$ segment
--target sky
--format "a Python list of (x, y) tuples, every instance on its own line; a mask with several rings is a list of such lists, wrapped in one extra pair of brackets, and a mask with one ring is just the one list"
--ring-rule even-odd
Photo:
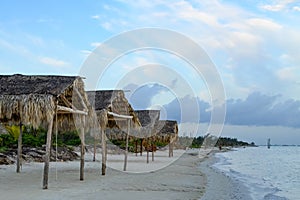
[[(129, 0), (108, 1), (88, 0), (76, 3), (70, 0), (58, 1), (39, 1), (35, 0), (21, 1), (2, 1), (0, 9), (0, 74), (41, 74), (78, 75), (86, 61), (94, 51), (109, 40), (128, 31), (150, 27), (169, 30), (183, 35), (197, 43), (207, 54), (217, 71), (224, 88), (226, 108), (226, 114), (222, 136), (232, 136), (242, 140), (264, 145), (269, 136), (274, 144), (300, 144), (300, 55), (299, 51), (300, 41), (300, 1), (295, 0), (259, 1), (246, 0), (242, 1), (229, 0), (193, 1), (173, 1), (155, 0), (151, 1)], [(170, 52), (156, 49), (144, 49), (123, 55), (108, 66), (105, 72), (97, 82), (95, 88), (90, 87), (86, 89), (107, 89), (122, 88), (131, 91), (128, 97), (133, 107), (137, 109), (161, 108), (163, 118), (174, 119), (185, 126), (192, 123), (200, 123), (204, 126), (210, 122), (212, 105), (218, 100), (219, 96), (212, 98), (211, 83), (207, 81), (205, 75), (197, 73), (194, 68), (181, 57)], [(173, 44), (189, 50), (184, 43), (167, 38)], [(193, 102), (199, 106), (199, 111), (195, 111)], [(199, 134), (205, 133), (205, 128), (201, 130)], [(142, 36), (137, 40), (147, 40)], [(187, 114), (182, 118), (182, 110)], [(189, 134), (187, 130), (180, 134)]]

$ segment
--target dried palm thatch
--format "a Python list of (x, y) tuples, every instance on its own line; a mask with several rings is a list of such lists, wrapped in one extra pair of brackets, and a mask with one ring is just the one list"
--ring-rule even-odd
[(140, 122), (143, 127), (150, 126), (148, 125), (153, 126), (154, 126), (155, 123), (159, 120), (160, 116), (160, 110), (135, 110), (135, 112), (137, 115)]
[[(10, 121), (17, 123), (29, 124), (36, 128), (41, 125), (46, 125), (48, 129), (46, 144), (46, 150), (44, 170), (43, 189), (48, 189), (48, 178), (50, 155), (52, 129), (54, 116), (56, 116), (55, 122), (56, 128), (60, 124), (62, 125), (65, 120), (67, 121), (67, 127), (80, 128), (81, 148), (80, 175), (80, 180), (83, 180), (84, 168), (84, 127), (87, 121), (86, 117), (93, 116), (93, 110), (89, 104), (84, 88), (84, 84), (80, 76), (29, 76), (17, 74), (15, 75), (0, 75), (0, 121), (6, 123)], [(20, 136), (18, 142), (17, 171), (19, 173), (22, 139)]]
[[(56, 104), (69, 108), (74, 104), (78, 110), (84, 110), (83, 106), (79, 102), (78, 94), (73, 92), (75, 88), (83, 96), (82, 98), (88, 106), (89, 104), (84, 89), (84, 84), (81, 78), (76, 76), (30, 76), (18, 74), (13, 75), (0, 75), (0, 121), (6, 123), (10, 122), (15, 123), (21, 122), (26, 125), (31, 125), (36, 128), (41, 125), (46, 125), (52, 118), (56, 110)], [(65, 127), (66, 128), (74, 127), (74, 113), (59, 111), (58, 116), (58, 121), (61, 128)], [(70, 105), (66, 104), (70, 103)]]
[(105, 114), (104, 110), (106, 110), (107, 118), (107, 123), (106, 128), (113, 128), (117, 127), (117, 128), (122, 130), (127, 128), (127, 121), (125, 120), (119, 119), (116, 117), (112, 115), (108, 114), (108, 112), (112, 112), (117, 114), (119, 115), (132, 116), (132, 119), (133, 123), (131, 123), (132, 128), (139, 127), (140, 127), (140, 123), (138, 118), (135, 113), (132, 107), (129, 103), (125, 96), (124, 91), (120, 90), (99, 90), (95, 91), (89, 91), (87, 92), (88, 98), (92, 107), (94, 108), (97, 114), (98, 120), (101, 123), (102, 120), (102, 125), (100, 126), (103, 126), (103, 122), (105, 122)]
[(156, 139), (157, 140), (165, 142), (168, 141), (175, 141), (178, 137), (178, 126), (177, 121), (169, 120), (160, 120), (156, 123), (155, 127), (156, 133), (157, 133), (155, 137)]
[(146, 138), (151, 137), (157, 134), (156, 132), (155, 125), (158, 121), (160, 116), (160, 110), (136, 110), (135, 112), (142, 126), (142, 127), (134, 129), (133, 130), (131, 135), (132, 135), (139, 138)]

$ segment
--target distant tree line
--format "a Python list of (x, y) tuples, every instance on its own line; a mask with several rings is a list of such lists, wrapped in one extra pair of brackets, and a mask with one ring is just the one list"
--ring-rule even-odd
[[(219, 137), (221, 138), (218, 138), (216, 143), (215, 146), (255, 146), (255, 144), (253, 142), (249, 144), (249, 143), (242, 141), (240, 141), (235, 138), (223, 137)], [(201, 136), (193, 138), (192, 143), (190, 146), (192, 148), (200, 148), (202, 145), (204, 141), (206, 136)]]

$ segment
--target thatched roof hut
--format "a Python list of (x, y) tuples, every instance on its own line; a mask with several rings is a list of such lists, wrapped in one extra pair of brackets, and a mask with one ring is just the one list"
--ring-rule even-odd
[[(118, 137), (118, 133), (120, 133), (126, 129), (127, 129), (127, 122), (117, 115), (124, 116), (132, 116), (132, 120), (131, 127), (134, 128), (141, 126), (138, 118), (132, 107), (128, 101), (125, 96), (124, 91), (120, 90), (98, 90), (96, 91), (88, 91), (87, 94), (91, 105), (94, 109), (97, 114), (98, 120), (104, 117), (100, 115), (105, 109), (107, 112), (108, 122), (106, 126), (106, 132), (111, 136)], [(114, 113), (115, 115), (111, 114)]]
[[(71, 114), (83, 114), (85, 113), (80, 111), (88, 111), (87, 105), (89, 105), (84, 89), (84, 84), (81, 78), (77, 76), (42, 76), (36, 75), (32, 76), (26, 75), (17, 74), (13, 75), (0, 75), (0, 120), (4, 123), (15, 123), (17, 124), (21, 121), (24, 125), (31, 125), (36, 128), (49, 122), (55, 113), (57, 103), (58, 107), (58, 113), (61, 124), (63, 120), (60, 115), (64, 114), (64, 119), (71, 119), (67, 121), (72, 121), (73, 115)], [(80, 102), (83, 101), (85, 105)]]
[(158, 121), (160, 117), (160, 110), (136, 110), (135, 112), (142, 126), (141, 128), (135, 130), (135, 135), (140, 138), (147, 138), (156, 135), (155, 129), (155, 125)]
[(178, 126), (177, 121), (169, 120), (160, 120), (156, 123), (155, 127), (157, 134), (156, 136), (160, 138), (162, 138), (162, 140), (170, 140), (170, 138), (175, 139), (178, 137)]
[[(166, 120), (159, 120), (160, 116), (160, 110), (138, 110), (134, 112), (137, 114), (137, 115), (142, 125), (139, 132), (141, 138), (145, 138), (146, 140), (145, 146), (147, 150), (147, 164), (149, 161), (148, 154), (149, 148), (151, 148), (152, 154), (152, 160), (154, 160), (154, 156), (153, 152), (156, 147), (154, 147), (154, 143), (158, 141), (166, 143), (168, 143), (169, 147), (169, 156), (173, 156), (173, 152), (174, 142), (177, 140), (178, 136), (178, 126), (176, 121)], [(140, 149), (141, 154), (142, 150), (143, 140), (141, 140)], [(137, 141), (136, 143), (136, 153), (137, 151)], [(149, 141), (150, 138), (150, 143)]]
[[(36, 128), (42, 125), (48, 128), (45, 160), (44, 175), (43, 188), (47, 190), (48, 184), (48, 175), (51, 144), (51, 138), (54, 119), (61, 124), (67, 119), (67, 124), (69, 127), (77, 125), (77, 129), (80, 129), (80, 137), (82, 141), (82, 150), (80, 175), (80, 179), (83, 180), (84, 150), (84, 126), (86, 123), (85, 116), (93, 112), (89, 105), (89, 102), (86, 94), (84, 90), (84, 84), (82, 78), (78, 76), (57, 76), (35, 75), (26, 75), (16, 74), (14, 75), (0, 75), (0, 121), (4, 123), (13, 123), (17, 124), (21, 123), (27, 125), (31, 125)], [(18, 154), (22, 151), (20, 145), (19, 145)], [(20, 141), (23, 137), (19, 137), (19, 144), (22, 144)], [(17, 166), (17, 171), (18, 173), (19, 164)]]
[(143, 128), (144, 127), (149, 126), (149, 125), (154, 126), (155, 123), (159, 120), (160, 116), (160, 110), (135, 110), (135, 114), (136, 113), (139, 120)]
[[(98, 120), (100, 125), (101, 132), (102, 150), (102, 175), (105, 175), (106, 165), (107, 150), (106, 145), (106, 140), (105, 133), (111, 139), (125, 139), (126, 141), (125, 157), (124, 164), (124, 171), (126, 171), (127, 160), (128, 146), (129, 134), (132, 132), (128, 130), (140, 127), (140, 123), (132, 107), (129, 103), (125, 96), (124, 91), (120, 90), (100, 90), (96, 91), (91, 91), (87, 92), (89, 100), (91, 104), (97, 115)], [(91, 134), (95, 139), (100, 136), (100, 132), (96, 125), (91, 133)], [(95, 161), (96, 144), (94, 142), (94, 159)]]
[(174, 145), (178, 138), (178, 126), (177, 121), (169, 120), (159, 120), (156, 125), (155, 127), (157, 134), (155, 137), (155, 140), (157, 140), (170, 143), (169, 144), (169, 157), (172, 157), (173, 155)]

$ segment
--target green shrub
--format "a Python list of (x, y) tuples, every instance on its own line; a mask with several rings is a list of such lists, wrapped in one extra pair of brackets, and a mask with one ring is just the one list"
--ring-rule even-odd
[(2, 134), (1, 136), (0, 134), (1, 141), (1, 145), (2, 147), (6, 147), (11, 148), (17, 145), (17, 140), (15, 140), (15, 138), (10, 134)]

